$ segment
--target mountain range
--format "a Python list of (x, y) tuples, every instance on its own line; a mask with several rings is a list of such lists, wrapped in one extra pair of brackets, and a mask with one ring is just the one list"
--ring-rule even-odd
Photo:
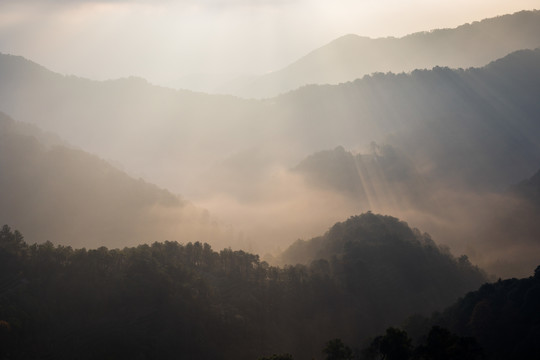
[[(344, 217), (369, 210), (397, 216), (427, 231), (459, 253), (466, 253), (476, 262), (500, 274), (526, 275), (535, 257), (533, 235), (520, 236), (512, 243), (504, 240), (509, 234), (495, 231), (501, 208), (510, 201), (513, 209), (520, 201), (505, 194), (508, 188), (532, 176), (540, 166), (540, 140), (535, 136), (540, 130), (537, 118), (540, 108), (537, 95), (540, 91), (540, 49), (515, 51), (482, 67), (458, 69), (437, 66), (429, 70), (415, 70), (409, 73), (377, 73), (336, 85), (310, 85), (270, 99), (254, 100), (176, 90), (155, 86), (139, 78), (97, 81), (58, 74), (21, 57), (0, 54), (0, 109), (18, 121), (31, 124), (58, 136), (64, 142), (120, 166), (127, 177), (139, 178), (183, 196), (243, 232), (242, 236), (260, 252), (278, 252), (296, 238), (311, 238)], [(523, 12), (458, 28), (465, 33), (483, 26), (518, 22), (524, 28), (533, 29), (538, 12)], [(452, 29), (417, 36), (454, 34)], [(495, 237), (500, 247), (489, 247)], [(505, 245), (514, 250), (505, 252)]]
[(284, 69), (253, 80), (250, 85), (235, 84), (237, 96), (208, 94), (157, 86), (137, 77), (100, 81), (62, 75), (22, 57), (0, 53), (0, 223), (0, 270), (0, 358), (149, 358), (238, 359), (283, 360), (320, 358), (322, 348), (328, 359), (537, 359), (539, 354), (540, 242), (540, 11), (524, 11), (457, 27), (413, 34), (400, 38), (371, 39), (348, 34), (313, 52)]
[(377, 72), (408, 72), (418, 69), (430, 69), (436, 66), (459, 68), (480, 67), (511, 52), (523, 49), (532, 49), (540, 47), (540, 11), (523, 11), (510, 15), (506, 15), (462, 25), (452, 29), (439, 29), (411, 34), (400, 38), (390, 37), (373, 39), (352, 34), (343, 36), (313, 51), (284, 68), (261, 76), (249, 81), (243, 80), (244, 86), (216, 89), (223, 92), (250, 98), (272, 97), (309, 84), (336, 84), (353, 80)]
[[(0, 56), (0, 70), (3, 80), (0, 86), (0, 108), (19, 121), (32, 123), (88, 151), (123, 164), (128, 172), (142, 174), (150, 180), (178, 192), (188, 192), (192, 176), (244, 151), (258, 149), (264, 154), (272, 154), (268, 162), (277, 161), (292, 166), (308, 154), (339, 145), (349, 148), (367, 148), (371, 142), (389, 142), (417, 158), (425, 158), (426, 166), (434, 166), (436, 171), (458, 176), (471, 185), (480, 178), (491, 186), (505, 186), (529, 176), (540, 160), (536, 130), (535, 112), (539, 109), (536, 97), (540, 81), (538, 66), (539, 50), (513, 53), (482, 68), (465, 70), (442, 68), (415, 71), (410, 74), (381, 74), (334, 86), (309, 86), (268, 101), (257, 101), (171, 90), (154, 86), (136, 78), (99, 82), (58, 75), (22, 58), (5, 55)], [(466, 154), (473, 166), (457, 173), (453, 170), (464, 165), (458, 161)]]
[[(448, 221), (464, 221), (465, 212), (457, 209), (483, 207), (484, 201), (469, 203), (481, 194), (499, 192), (531, 176), (540, 165), (539, 125), (536, 119), (540, 109), (536, 94), (540, 92), (540, 50), (521, 50), (480, 68), (464, 70), (437, 67), (431, 70), (418, 70), (408, 74), (377, 74), (340, 85), (312, 85), (270, 100), (258, 101), (172, 90), (155, 86), (136, 78), (99, 82), (55, 74), (25, 59), (8, 55), (0, 55), (0, 108), (18, 120), (36, 125), (87, 151), (121, 164), (127, 173), (179, 193), (246, 232), (248, 238), (264, 239), (262, 251), (272, 251), (278, 246), (286, 246), (291, 238), (313, 236), (344, 216), (369, 210), (397, 215), (425, 229), (461, 252), (472, 253), (472, 259), (490, 258), (489, 262), (502, 260), (485, 253), (489, 249), (475, 246), (482, 240), (471, 241), (471, 229), (458, 235)], [(339, 145), (365, 153), (378, 148), (387, 149), (389, 144), (394, 155), (379, 153), (379, 159), (394, 159), (396, 170), (361, 173), (365, 186), (401, 182), (399, 169), (406, 165), (416, 184), (422, 184), (421, 200), (412, 208), (405, 202), (396, 201), (381, 187), (368, 202), (352, 202), (333, 191), (322, 193), (302, 184), (306, 174), (290, 171), (310, 154)], [(431, 205), (428, 217), (418, 215), (422, 203)], [(285, 211), (298, 208), (296, 221), (289, 221)], [(265, 217), (283, 221), (279, 227), (265, 223)], [(518, 262), (520, 251), (509, 261)], [(519, 274), (530, 271), (526, 266)], [(486, 226), (492, 222), (487, 215)], [(450, 214), (462, 214), (454, 219)]]

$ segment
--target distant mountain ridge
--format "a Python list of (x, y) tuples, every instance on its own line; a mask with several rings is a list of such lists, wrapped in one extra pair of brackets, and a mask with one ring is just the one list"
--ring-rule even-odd
[[(449, 145), (456, 152), (477, 155), (478, 145), (490, 145), (490, 156), (511, 165), (515, 170), (495, 174), (487, 169), (482, 175), (487, 182), (496, 181), (501, 189), (524, 178), (539, 161), (538, 140), (534, 135), (538, 125), (534, 119), (540, 107), (536, 95), (540, 85), (540, 50), (527, 50), (513, 53), (482, 68), (459, 70), (437, 67), (432, 70), (418, 70), (408, 74), (377, 74), (340, 85), (311, 85), (267, 101), (244, 100), (228, 96), (207, 95), (188, 91), (177, 91), (152, 85), (141, 79), (133, 78), (99, 82), (56, 74), (21, 57), (0, 54), (0, 109), (21, 121), (35, 124), (45, 130), (58, 134), (72, 144), (105, 158), (121, 162), (131, 174), (149, 171), (149, 180), (184, 194), (188, 180), (200, 185), (200, 180), (191, 178), (195, 172), (179, 172), (178, 166), (193, 169), (253, 148), (260, 148), (283, 157), (291, 166), (309, 153), (341, 145), (348, 148), (389, 141), (388, 135), (408, 153), (411, 146), (424, 157), (451, 155), (445, 161), (451, 160), (447, 167), (435, 165), (443, 171), (461, 166), (462, 154), (447, 151)], [(448, 140), (449, 132), (459, 137), (465, 147), (455, 148), (456, 143)], [(436, 146), (437, 152), (426, 153), (420, 146)], [(287, 153), (273, 141), (268, 139), (274, 139), (287, 146)], [(190, 153), (197, 153), (199, 161), (193, 161)], [(419, 142), (420, 133), (430, 142)], [(465, 169), (478, 173), (477, 166)], [(451, 171), (452, 176), (463, 173)], [(477, 164), (483, 167), (491, 164)]]
[(375, 72), (407, 72), (417, 69), (430, 69), (435, 66), (445, 66), (457, 68), (479, 67), (516, 50), (540, 48), (540, 11), (534, 11), (523, 11), (462, 25), (453, 29), (440, 29), (412, 34), (399, 38), (390, 37), (374, 39), (351, 34), (343, 36), (322, 47), (315, 50), (284, 68), (259, 77), (240, 91), (231, 92), (236, 95), (251, 98), (271, 97), (310, 84), (336, 84), (353, 80)]

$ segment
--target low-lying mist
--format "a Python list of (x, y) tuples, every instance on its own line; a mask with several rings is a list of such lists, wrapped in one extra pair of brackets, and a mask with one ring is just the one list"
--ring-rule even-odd
[(331, 190), (309, 187), (302, 176), (294, 173), (283, 167), (275, 167), (269, 171), (268, 177), (259, 183), (245, 184), (244, 191), (239, 189), (234, 193), (219, 192), (215, 193), (209, 193), (204, 197), (196, 199), (198, 205), (207, 209), (225, 224), (231, 224), (241, 233), (244, 240), (246, 249), (259, 253), (266, 259), (272, 259), (266, 255), (276, 256), (296, 239), (313, 237), (321, 234), (336, 222), (347, 218), (358, 210), (346, 197), (339, 193)]
[(471, 261), (497, 276), (526, 276), (536, 265), (540, 248), (537, 239), (540, 229), (535, 220), (538, 212), (530, 202), (508, 190), (497, 192), (476, 190), (457, 182), (434, 177), (427, 166), (418, 166), (391, 147), (375, 147), (372, 153), (354, 155), (341, 147), (312, 155), (293, 168), (273, 165), (259, 170), (259, 176), (235, 176), (221, 176), (217, 170), (211, 183), (206, 188), (206, 195), (195, 199), (198, 205), (210, 210), (212, 214), (241, 233), (240, 247), (260, 254), (269, 262), (280, 264), (280, 252), (297, 239), (309, 239), (323, 234), (330, 226), (351, 216), (369, 211), (394, 216), (431, 235), (437, 243), (448, 248), (456, 256), (467, 255)]

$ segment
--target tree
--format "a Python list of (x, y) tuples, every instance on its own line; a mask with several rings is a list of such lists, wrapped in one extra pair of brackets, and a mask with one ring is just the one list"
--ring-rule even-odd
[(326, 355), (326, 360), (351, 360), (353, 357), (352, 350), (347, 346), (343, 343), (341, 339), (335, 339), (329, 341), (323, 351)]
[(386, 334), (383, 336), (379, 336), (374, 339), (368, 348), (365, 353), (366, 357), (370, 359), (393, 360), (405, 360), (410, 358), (412, 351), (411, 344), (411, 340), (406, 332), (402, 330), (391, 327), (386, 330)]
[(415, 350), (415, 359), (422, 360), (422, 359), (437, 360), (470, 360), (483, 359), (483, 353), (480, 347), (474, 338), (460, 337), (452, 333), (448, 330), (437, 326), (433, 326), (430, 331), (425, 345), (418, 346)]

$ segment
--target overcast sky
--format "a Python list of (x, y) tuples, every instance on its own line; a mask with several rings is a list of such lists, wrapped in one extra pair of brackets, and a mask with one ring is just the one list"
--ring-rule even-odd
[(21, 55), (41, 64), (54, 71), (97, 79), (115, 78), (132, 75), (140, 76), (157, 83), (165, 83), (172, 79), (191, 74), (203, 73), (218, 74), (260, 74), (281, 68), (314, 49), (340, 36), (351, 33), (372, 37), (401, 36), (414, 32), (437, 28), (454, 27), (464, 23), (527, 9), (540, 8), (540, 0), (278, 0), (84, 0), (0, 0), (0, 52)]

